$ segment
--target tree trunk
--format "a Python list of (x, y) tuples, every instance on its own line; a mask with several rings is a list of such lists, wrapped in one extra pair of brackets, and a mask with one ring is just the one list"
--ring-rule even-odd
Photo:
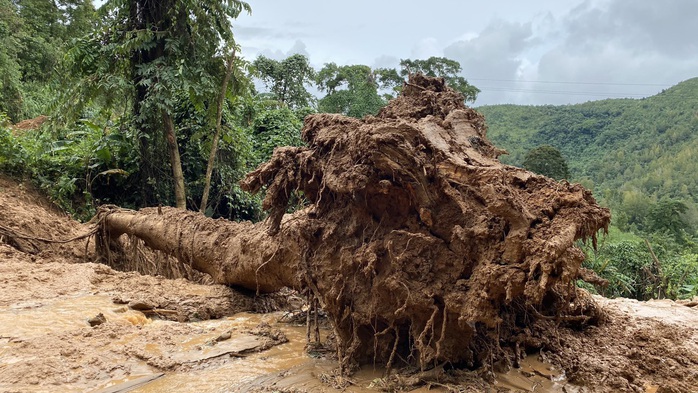
[(221, 88), (220, 94), (218, 98), (217, 106), (215, 132), (213, 138), (206, 171), (205, 182), (200, 208), (200, 212), (205, 213), (207, 207), (209, 194), (210, 190), (211, 178), (215, 160), (222, 122), (222, 112), (228, 84), (230, 80), (236, 55), (235, 49), (233, 49), (227, 61), (226, 72)]
[(172, 120), (169, 114), (163, 110), (162, 115), (165, 136), (167, 144), (173, 176), (176, 207), (180, 209), (186, 209), (186, 199), (184, 178), (182, 168), (179, 150)]
[[(240, 186), (251, 193), (266, 189), (263, 207), (270, 212), (266, 223), (255, 224), (206, 219), (203, 215), (164, 209), (161, 216), (153, 209), (140, 212), (104, 211), (100, 220), (105, 233), (115, 236), (128, 233), (196, 268), (212, 275), (217, 282), (270, 292), (284, 285), (309, 290), (319, 299), (335, 330), (340, 364), (347, 366), (355, 362), (384, 362), (388, 370), (397, 359), (425, 368), (446, 362), (476, 368), (502, 359), (512, 363), (542, 340), (535, 332), (536, 321), (583, 324), (597, 321), (600, 315), (593, 302), (575, 287), (584, 256), (575, 241), (590, 238), (595, 242), (597, 230), (608, 227), (611, 212), (597, 205), (591, 193), (581, 186), (560, 182), (500, 163), (497, 158), (503, 152), (487, 141), (483, 116), (464, 105), (462, 95), (446, 87), (442, 79), (413, 75), (401, 94), (376, 116), (360, 120), (332, 114), (318, 114), (306, 117), (302, 136), (309, 146), (276, 148), (271, 159), (246, 177)], [(292, 192), (300, 191), (309, 202), (309, 207), (292, 215), (286, 213)], [(99, 249), (108, 250), (102, 238)]]
[[(113, 241), (123, 234), (135, 236), (143, 241), (148, 247), (165, 252), (197, 270), (209, 274), (216, 283), (230, 284), (266, 293), (276, 291), (284, 287), (300, 288), (300, 283), (296, 275), (299, 270), (297, 259), (294, 254), (298, 253), (297, 245), (292, 243), (284, 243), (282, 238), (269, 235), (263, 225), (255, 225), (249, 222), (236, 223), (224, 220), (210, 220), (201, 214), (174, 208), (163, 207), (141, 209), (140, 211), (118, 210), (104, 210), (104, 224), (108, 228), (109, 240)], [(284, 230), (293, 231), (293, 225)], [(109, 245), (103, 241), (103, 246)]]

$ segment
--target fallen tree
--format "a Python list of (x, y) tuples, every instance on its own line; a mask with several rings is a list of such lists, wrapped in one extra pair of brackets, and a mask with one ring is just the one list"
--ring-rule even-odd
[[(502, 152), (486, 139), (484, 117), (464, 105), (462, 96), (444, 85), (443, 80), (414, 75), (405, 86), (401, 95), (375, 116), (359, 120), (331, 114), (318, 114), (307, 117), (302, 134), (308, 146), (277, 148), (270, 160), (245, 178), (243, 188), (254, 193), (266, 189), (264, 208), (270, 213), (267, 222), (256, 224), (207, 219), (200, 214), (165, 208), (130, 211), (107, 207), (100, 212), (101, 235), (96, 243), (106, 259), (119, 251), (118, 240), (124, 233), (209, 275), (217, 282), (268, 292), (286, 286), (313, 292), (328, 315), (336, 332), (338, 355), (342, 366), (373, 360), (391, 366), (398, 362), (420, 365), (423, 369), (443, 362), (472, 368), (500, 361), (515, 363), (529, 346), (535, 346), (530, 327), (538, 320), (582, 324), (595, 322), (601, 314), (575, 285), (577, 278), (592, 276), (580, 268), (584, 255), (575, 244), (578, 239), (596, 241), (596, 233), (609, 225), (610, 211), (597, 205), (590, 192), (577, 184), (558, 182), (497, 161)], [(286, 215), (292, 193), (301, 193), (310, 204), (302, 210)]]

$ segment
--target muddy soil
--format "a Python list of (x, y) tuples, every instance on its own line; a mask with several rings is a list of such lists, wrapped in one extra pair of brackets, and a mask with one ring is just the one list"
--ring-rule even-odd
[[(0, 392), (124, 392), (128, 384), (148, 381), (131, 392), (319, 391), (337, 391), (336, 360), (322, 353), (305, 353), (305, 328), (277, 324), (281, 314), (249, 314), (243, 312), (260, 308), (260, 301), (221, 285), (199, 285), (186, 281), (116, 271), (106, 266), (84, 261), (92, 256), (83, 244), (49, 244), (30, 242), (22, 244), (0, 244)], [(593, 297), (606, 315), (605, 322), (578, 331), (551, 320), (541, 319), (530, 344), (543, 349), (522, 361), (520, 369), (509, 370), (494, 364), (491, 369), (459, 374), (444, 368), (425, 374), (405, 372), (384, 380), (383, 369), (362, 368), (342, 387), (346, 391), (378, 391), (403, 386), (427, 385), (437, 391), (658, 392), (698, 392), (698, 311), (695, 301), (681, 304), (665, 300), (647, 302)], [(80, 235), (87, 227), (71, 220), (28, 186), (0, 177), (0, 225), (38, 237), (63, 238)], [(277, 306), (262, 302), (268, 310)]]
[[(28, 254), (42, 254), (54, 256), (58, 255), (74, 259), (86, 258), (87, 241), (79, 241), (67, 243), (47, 243), (38, 241), (32, 238), (59, 239), (68, 239), (80, 235), (85, 229), (81, 224), (73, 220), (53, 204), (28, 182), (16, 182), (0, 174), (0, 243), (7, 243)], [(7, 230), (11, 230), (26, 235), (31, 238), (8, 237)]]
[(621, 298), (611, 300), (596, 295), (595, 299), (608, 315), (608, 322), (580, 331), (565, 329), (551, 329), (554, 338), (544, 354), (544, 359), (564, 368), (569, 381), (578, 384), (594, 387), (593, 391), (656, 392), (698, 392), (698, 309), (668, 300), (657, 300), (645, 302)]

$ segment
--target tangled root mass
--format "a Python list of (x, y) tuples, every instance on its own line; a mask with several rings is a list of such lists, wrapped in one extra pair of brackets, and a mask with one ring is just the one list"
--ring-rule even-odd
[[(577, 278), (590, 275), (580, 267), (584, 256), (575, 244), (578, 239), (596, 241), (596, 233), (609, 225), (610, 211), (597, 205), (590, 191), (577, 184), (556, 181), (498, 162), (502, 152), (487, 139), (484, 117), (466, 106), (460, 94), (445, 86), (442, 79), (413, 75), (400, 96), (374, 116), (359, 120), (331, 114), (315, 114), (306, 118), (302, 135), (308, 146), (278, 148), (271, 159), (246, 177), (242, 186), (253, 193), (267, 187), (263, 207), (269, 211), (268, 232), (295, 244), (290, 262), (298, 273), (292, 281), (313, 291), (330, 317), (338, 338), (338, 354), (343, 365), (374, 361), (392, 366), (402, 362), (425, 368), (445, 362), (474, 368), (500, 361), (515, 362), (532, 343), (530, 327), (539, 319), (571, 324), (595, 323), (600, 316), (592, 301), (574, 286)], [(292, 193), (300, 191), (311, 206), (290, 216), (285, 214)]]

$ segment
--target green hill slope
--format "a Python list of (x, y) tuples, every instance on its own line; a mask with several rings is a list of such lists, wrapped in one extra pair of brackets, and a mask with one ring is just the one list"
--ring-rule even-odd
[(571, 181), (580, 181), (593, 188), (596, 196), (609, 205), (617, 207), (657, 202), (665, 197), (686, 202), (693, 211), (698, 203), (698, 98), (698, 78), (693, 78), (664, 91), (655, 96), (643, 99), (612, 99), (565, 106), (523, 106), (507, 105), (485, 106), (476, 108), (487, 117), (488, 135), (495, 144), (510, 151), (510, 155), (501, 157), (504, 162), (520, 166), (528, 150), (540, 145), (549, 144), (559, 149), (568, 161)]

